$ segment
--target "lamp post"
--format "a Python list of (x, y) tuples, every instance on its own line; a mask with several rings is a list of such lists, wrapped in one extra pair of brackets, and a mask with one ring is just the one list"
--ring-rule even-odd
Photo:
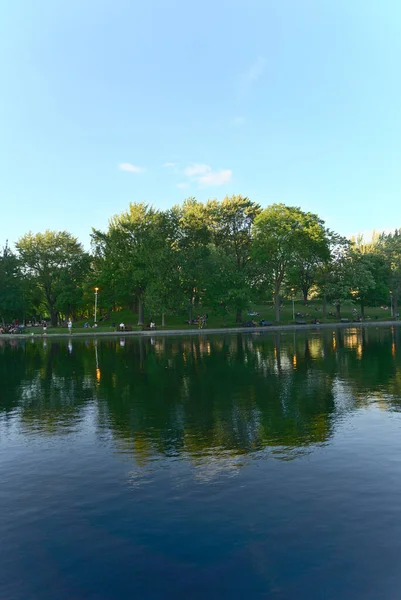
[(292, 308), (293, 318), (293, 322), (295, 319), (295, 314), (294, 297), (294, 288), (291, 288), (292, 296)]
[(390, 289), (390, 294), (391, 310), (391, 317), (395, 316), (393, 314), (393, 299), (392, 292)]
[(94, 323), (96, 323), (97, 315), (97, 304), (98, 292), (99, 288), (97, 287), (95, 287), (95, 297), (94, 314)]

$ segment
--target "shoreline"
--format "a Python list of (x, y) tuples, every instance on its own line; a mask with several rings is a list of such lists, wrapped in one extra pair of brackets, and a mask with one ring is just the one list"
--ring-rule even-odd
[(150, 337), (159, 336), (173, 336), (223, 334), (245, 333), (249, 334), (257, 332), (261, 332), (310, 331), (318, 331), (324, 329), (341, 329), (354, 328), (377, 327), (392, 327), (401, 325), (401, 321), (366, 321), (364, 322), (305, 324), (276, 325), (268, 326), (219, 328), (162, 330), (152, 330), (125, 332), (108, 331), (92, 333), (83, 332), (71, 333), (61, 333), (29, 334), (25, 333), (17, 334), (1, 334), (0, 339), (14, 340), (17, 339), (25, 339), (70, 338), (124, 337), (141, 336)]

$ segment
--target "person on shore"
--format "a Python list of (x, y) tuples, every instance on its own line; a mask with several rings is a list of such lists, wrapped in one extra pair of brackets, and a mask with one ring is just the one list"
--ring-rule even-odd
[(120, 330), (120, 331), (124, 331), (125, 329), (125, 325), (122, 321), (119, 326)]
[(154, 322), (152, 319), (150, 322), (150, 329), (156, 329), (154, 328), (156, 327)]
[(47, 324), (45, 320), (43, 323), (43, 335), (46, 335), (47, 329)]
[(71, 318), (68, 322), (68, 329), (69, 333), (71, 333), (72, 327), (72, 321)]

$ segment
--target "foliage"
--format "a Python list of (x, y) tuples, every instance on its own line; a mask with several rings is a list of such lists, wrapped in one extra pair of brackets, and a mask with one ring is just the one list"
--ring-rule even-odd
[(21, 264), (25, 272), (31, 279), (40, 291), (49, 314), (52, 325), (56, 325), (60, 312), (67, 316), (71, 315), (79, 306), (82, 295), (81, 287), (90, 269), (90, 258), (76, 238), (66, 231), (60, 232), (46, 230), (44, 233), (35, 234), (29, 233), (22, 237), (17, 243)]
[[(225, 299), (221, 299), (222, 304), (232, 306), (236, 311), (236, 320), (242, 322), (242, 311), (248, 306), (251, 296), (251, 286), (252, 270), (251, 266), (252, 228), (255, 219), (261, 212), (260, 206), (247, 198), (240, 196), (227, 197), (220, 203), (215, 200), (208, 202), (206, 209), (210, 217), (210, 225), (212, 233), (212, 240), (216, 249), (222, 251), (214, 253), (214, 257), (220, 263), (220, 272), (222, 277), (229, 280)], [(212, 284), (209, 296), (214, 297), (213, 277), (208, 279)], [(221, 284), (218, 280), (216, 288), (221, 288)], [(224, 274), (221, 268), (222, 261), (224, 264)], [(222, 257), (223, 252), (227, 261)]]
[(26, 306), (26, 301), (24, 295), (24, 280), (22, 275), (18, 258), (11, 251), (7, 242), (0, 257), (0, 317), (3, 323), (17, 318), (21, 319), (24, 314)]
[(328, 230), (317, 215), (303, 211), (298, 207), (275, 204), (264, 209), (245, 196), (235, 195), (219, 201), (214, 199), (203, 203), (192, 197), (168, 210), (159, 210), (144, 203), (129, 204), (128, 210), (112, 217), (106, 231), (92, 230), (92, 252), (87, 254), (77, 240), (68, 232), (29, 233), (18, 240), (16, 255), (6, 245), (0, 258), (0, 315), (5, 321), (32, 316), (50, 316), (53, 325), (70, 315), (76, 320), (93, 314), (94, 288), (100, 289), (97, 296), (99, 315), (126, 309), (138, 313), (138, 324), (143, 324), (145, 315), (164, 319), (167, 314), (171, 322), (188, 309), (191, 323), (194, 309), (209, 310), (224, 321), (242, 321), (242, 313), (256, 301), (264, 303), (274, 297), (275, 320), (279, 322), (283, 294), (307, 301), (312, 292), (337, 307), (337, 317), (344, 303), (359, 303), (362, 316), (366, 306), (386, 305), (392, 297), (395, 313), (401, 298), (401, 232), (375, 234), (367, 243), (361, 235), (349, 241)]
[(261, 269), (261, 278), (269, 281), (274, 289), (275, 312), (276, 321), (280, 321), (280, 292), (286, 276), (293, 269), (302, 261), (314, 255), (320, 257), (323, 261), (329, 254), (329, 246), (327, 234), (322, 220), (312, 213), (306, 213), (297, 207), (289, 207), (282, 204), (275, 204), (264, 210), (255, 220), (253, 228), (253, 253), (254, 259)]

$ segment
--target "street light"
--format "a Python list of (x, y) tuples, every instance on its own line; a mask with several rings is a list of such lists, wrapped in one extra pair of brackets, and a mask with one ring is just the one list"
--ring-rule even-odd
[(98, 292), (99, 288), (97, 287), (95, 287), (95, 298), (94, 315), (94, 323), (96, 323), (97, 311), (97, 304)]
[(390, 289), (389, 293), (390, 293), (391, 309), (391, 317), (395, 316), (393, 314), (393, 299), (392, 292)]
[(292, 296), (292, 306), (293, 318), (293, 322), (295, 319), (295, 315), (294, 298), (294, 288), (291, 288)]

